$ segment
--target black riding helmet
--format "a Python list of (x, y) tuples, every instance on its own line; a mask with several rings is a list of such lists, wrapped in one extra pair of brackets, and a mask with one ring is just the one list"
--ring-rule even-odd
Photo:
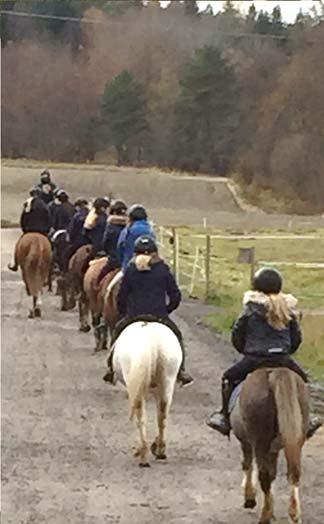
[(135, 204), (129, 208), (128, 215), (131, 220), (135, 221), (142, 220), (146, 220), (148, 217), (147, 212), (143, 205)]
[(47, 169), (43, 171), (40, 175), (41, 182), (45, 183), (49, 183), (51, 178), (50, 172)]
[(61, 189), (57, 194), (57, 197), (59, 201), (63, 203), (68, 201), (69, 197), (65, 190)]
[(259, 291), (268, 294), (277, 294), (282, 290), (283, 279), (279, 271), (273, 268), (260, 268), (255, 274), (253, 280), (253, 287), (255, 291)]
[(41, 195), (41, 190), (40, 188), (36, 186), (36, 187), (31, 188), (29, 192), (29, 195), (33, 197), (36, 197)]
[(88, 201), (84, 198), (80, 197), (75, 201), (74, 206), (75, 207), (84, 207), (88, 205)]
[(114, 202), (113, 200), (110, 210), (110, 214), (113, 215), (125, 215), (127, 211), (127, 207), (126, 203), (122, 200), (115, 200)]
[(56, 188), (53, 192), (54, 199), (55, 198), (57, 198), (61, 190), (60, 188)]
[(149, 236), (143, 236), (145, 235), (141, 236), (135, 241), (135, 245), (134, 250), (135, 250), (135, 254), (149, 254), (156, 253), (158, 252), (158, 248), (153, 238)]
[(99, 198), (96, 198), (93, 204), (93, 207), (98, 211), (102, 208), (106, 209), (110, 206), (110, 202), (108, 198), (101, 197), (97, 197)]

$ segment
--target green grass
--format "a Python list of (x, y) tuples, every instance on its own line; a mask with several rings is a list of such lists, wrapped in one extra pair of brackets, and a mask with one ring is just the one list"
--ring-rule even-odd
[[(239, 247), (255, 247), (257, 260), (271, 261), (304, 262), (315, 262), (322, 263), (324, 258), (324, 229), (318, 229), (311, 233), (318, 236), (317, 240), (301, 239), (297, 240), (271, 239), (238, 240), (230, 239), (212, 239), (211, 250), (211, 281), (209, 302), (218, 307), (217, 314), (211, 315), (203, 319), (206, 324), (212, 327), (229, 340), (232, 324), (241, 310), (243, 293), (250, 288), (250, 266), (237, 263)], [(296, 357), (318, 379), (324, 382), (324, 269), (310, 269), (291, 267), (280, 267), (284, 280), (284, 292), (293, 293), (299, 300), (299, 307), (304, 313), (303, 327), (304, 333), (304, 342)], [(203, 253), (205, 246), (205, 239), (193, 238), (193, 234), (202, 233), (202, 231), (186, 228), (179, 230), (180, 236), (179, 242), (180, 252), (180, 280), (181, 284), (187, 284), (189, 280), (181, 276), (181, 266), (188, 255), (194, 255), (197, 245)], [(204, 297), (204, 282), (198, 282), (194, 289), (194, 295), (200, 298)], [(287, 234), (287, 231), (262, 230), (257, 233), (272, 234)], [(221, 232), (210, 229), (209, 234), (217, 234)], [(319, 312), (323, 313), (314, 315), (313, 312)]]

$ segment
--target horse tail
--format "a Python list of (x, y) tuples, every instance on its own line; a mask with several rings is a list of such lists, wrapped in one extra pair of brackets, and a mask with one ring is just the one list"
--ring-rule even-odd
[(293, 372), (282, 369), (277, 369), (272, 371), (269, 377), (270, 387), (274, 395), (277, 412), (278, 427), (288, 466), (288, 478), (294, 482), (298, 482), (300, 476), (301, 450), (305, 439), (303, 414), (300, 402), (300, 390), (298, 381), (302, 380)]
[(41, 236), (35, 235), (29, 244), (25, 259), (22, 264), (23, 276), (24, 280), (27, 284), (28, 292), (29, 296), (38, 297), (48, 277), (51, 259), (51, 251), (49, 241)]
[[(130, 409), (130, 419), (132, 419), (135, 413), (135, 411), (145, 399), (152, 382), (152, 378), (155, 373), (157, 366), (157, 353), (152, 346), (149, 336), (146, 340), (143, 336), (142, 346), (138, 351), (136, 358), (133, 360), (127, 380), (127, 388), (129, 397)], [(143, 326), (145, 330), (148, 326)]]

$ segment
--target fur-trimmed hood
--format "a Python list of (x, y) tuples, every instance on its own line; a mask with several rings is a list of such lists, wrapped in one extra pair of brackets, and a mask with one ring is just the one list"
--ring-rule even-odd
[[(271, 298), (276, 295), (267, 295), (261, 292), (257, 291), (250, 290), (245, 292), (243, 298), (243, 306), (245, 307), (249, 305), (249, 304), (253, 304), (259, 306), (264, 306), (265, 310), (269, 309)], [(289, 310), (292, 314), (297, 315), (298, 313), (297, 306), (298, 302), (297, 298), (291, 294), (287, 294), (281, 293), (279, 295), (284, 299)]]
[(119, 215), (109, 215), (107, 222), (110, 224), (115, 225), (122, 226), (126, 226), (127, 222), (127, 216)]

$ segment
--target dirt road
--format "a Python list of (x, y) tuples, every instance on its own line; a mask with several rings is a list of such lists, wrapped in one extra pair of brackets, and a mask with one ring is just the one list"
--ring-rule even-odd
[[(204, 418), (215, 405), (221, 372), (231, 360), (233, 354), (208, 331), (195, 324), (195, 320), (202, 311), (202, 306), (186, 303), (177, 318), (185, 334), (190, 357), (190, 368), (197, 380), (191, 389), (177, 390), (169, 423), (167, 464), (152, 462), (152, 468), (145, 470), (139, 469), (130, 452), (137, 435), (129, 419), (125, 392), (119, 387), (109, 387), (102, 380), (105, 355), (90, 356), (93, 344), (92, 335), (78, 334), (76, 312), (62, 313), (58, 310), (58, 298), (45, 294), (43, 298), (43, 319), (27, 320), (28, 301), (20, 277), (4, 269), (2, 273), (2, 451), (3, 463), (2, 524), (220, 524), (253, 524), (257, 522), (257, 511), (242, 510), (240, 458), (237, 442), (226, 441), (204, 425)], [(302, 497), (305, 524), (324, 524), (323, 432), (305, 446)], [(287, 522), (286, 513), (288, 496), (282, 462), (275, 487), (277, 524)], [(7, 264), (16, 235), (15, 231), (4, 231), (2, 238), (2, 269)], [(150, 420), (149, 433), (151, 441), (155, 435), (154, 412), (151, 405), (148, 415)]]

